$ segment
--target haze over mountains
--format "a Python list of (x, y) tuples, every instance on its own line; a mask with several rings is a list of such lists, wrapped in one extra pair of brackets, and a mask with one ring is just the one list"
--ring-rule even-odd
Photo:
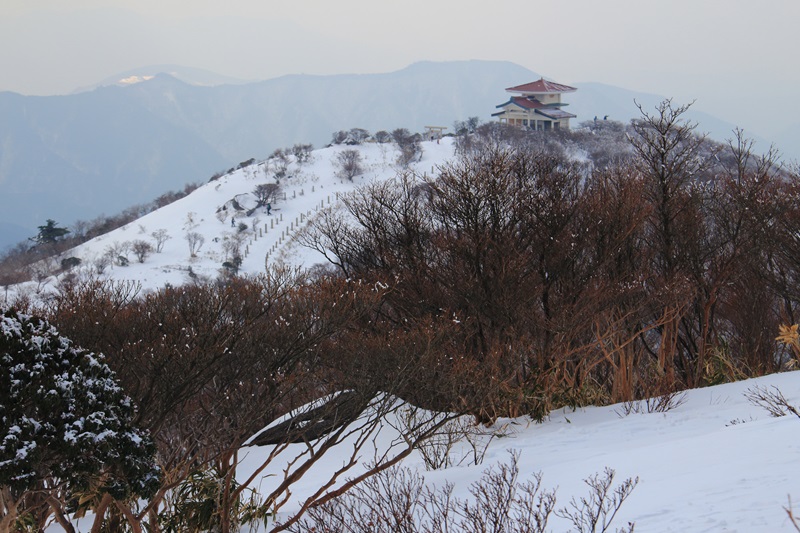
[[(48, 217), (68, 226), (77, 219), (90, 220), (101, 214), (114, 214), (134, 204), (147, 202), (167, 191), (181, 188), (188, 182), (204, 182), (213, 174), (252, 157), (263, 159), (275, 149), (298, 143), (311, 143), (317, 147), (327, 145), (334, 131), (360, 126), (372, 132), (403, 127), (419, 132), (427, 125), (452, 126), (453, 122), (475, 115), (488, 122), (497, 105), (509, 97), (504, 88), (538, 79), (541, 75), (512, 63), (492, 61), (458, 61), (441, 63), (421, 62), (392, 73), (360, 75), (292, 75), (259, 82), (240, 82), (204, 71), (167, 65), (125, 72), (90, 90), (62, 96), (25, 96), (8, 92), (0, 93), (0, 249), (33, 235)], [(633, 98), (649, 109), (664, 97), (593, 83), (571, 83), (580, 89), (566, 98), (579, 123), (597, 116), (626, 121), (638, 114)], [(693, 110), (689, 117), (719, 141), (728, 137), (735, 124)], [(798, 156), (786, 150), (784, 154), (790, 158)]]

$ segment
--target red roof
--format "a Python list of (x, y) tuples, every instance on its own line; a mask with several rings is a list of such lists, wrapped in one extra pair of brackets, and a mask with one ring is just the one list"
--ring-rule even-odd
[(524, 109), (538, 109), (544, 107), (544, 104), (543, 104), (537, 100), (529, 98), (516, 96), (518, 97), (512, 97), (508, 103), (502, 105), (507, 105), (513, 103), (520, 107)]
[(509, 92), (542, 94), (551, 93), (560, 93), (573, 92), (577, 90), (577, 88), (553, 82), (548, 81), (543, 78), (539, 79), (541, 80), (505, 89)]

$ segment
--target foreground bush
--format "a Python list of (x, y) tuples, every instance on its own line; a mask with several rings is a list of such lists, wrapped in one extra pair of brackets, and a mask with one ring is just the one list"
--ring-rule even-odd
[[(132, 425), (133, 407), (102, 357), (75, 346), (44, 320), (6, 309), (0, 317), (0, 464), (0, 532), (10, 531), (21, 514), (42, 513), (60, 497), (63, 502), (89, 495), (100, 499), (107, 495), (119, 500), (151, 496), (158, 486), (160, 473), (153, 461), (154, 447), (149, 437)], [(62, 522), (64, 509), (58, 504), (51, 507)]]
[[(486, 470), (481, 478), (469, 486), (470, 499), (463, 499), (453, 496), (454, 485), (447, 483), (442, 488), (428, 487), (420, 475), (411, 470), (399, 468), (381, 472), (342, 497), (312, 509), (307, 518), (288, 528), (293, 533), (444, 533), (454, 531), (469, 533), (495, 532), (500, 533), (524, 532), (545, 533), (552, 514), (567, 520), (577, 533), (600, 533), (608, 531), (622, 505), (638, 484), (638, 479), (627, 479), (612, 489), (615, 472), (609, 469), (585, 479), (590, 495), (577, 499), (573, 498), (567, 507), (557, 508), (556, 491), (542, 488), (542, 474), (536, 473), (527, 480), (520, 480), (517, 454), (512, 454), (510, 461)], [(630, 523), (616, 532), (633, 533), (634, 524)]]

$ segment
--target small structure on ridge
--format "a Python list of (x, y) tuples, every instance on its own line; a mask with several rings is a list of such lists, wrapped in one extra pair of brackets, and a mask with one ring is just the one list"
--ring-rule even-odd
[(506, 91), (515, 95), (506, 102), (497, 106), (501, 111), (493, 114), (500, 122), (532, 130), (543, 131), (562, 129), (569, 129), (569, 119), (577, 116), (560, 109), (568, 104), (561, 101), (561, 94), (575, 92), (577, 88), (546, 80), (542, 78), (537, 81), (513, 87), (507, 88)]

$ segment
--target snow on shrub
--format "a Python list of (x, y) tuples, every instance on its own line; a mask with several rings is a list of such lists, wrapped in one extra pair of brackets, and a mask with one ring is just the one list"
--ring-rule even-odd
[(0, 487), (21, 495), (45, 478), (54, 478), (70, 491), (98, 490), (119, 499), (133, 495), (148, 496), (159, 486), (159, 473), (153, 459), (155, 449), (150, 438), (131, 424), (133, 407), (101, 355), (96, 355), (73, 345), (69, 339), (60, 335), (47, 321), (11, 310), (0, 311), (0, 445)]

